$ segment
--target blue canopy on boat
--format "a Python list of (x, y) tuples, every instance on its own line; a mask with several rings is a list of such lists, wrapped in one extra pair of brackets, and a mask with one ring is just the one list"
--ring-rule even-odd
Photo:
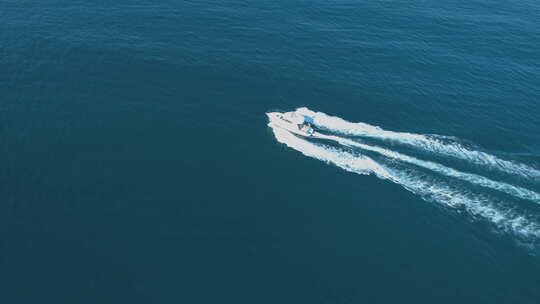
[(312, 124), (313, 122), (314, 124), (314, 120), (313, 118), (308, 116), (304, 116), (304, 122)]

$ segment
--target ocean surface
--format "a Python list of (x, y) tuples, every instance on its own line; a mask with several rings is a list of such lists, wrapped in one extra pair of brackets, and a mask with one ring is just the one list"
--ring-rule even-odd
[[(0, 303), (520, 303), (540, 303), (540, 5), (538, 1), (443, 0), (439, 1), (268, 0), (250, 1), (130, 1), (2, 0), (0, 4)], [(270, 123), (265, 113), (295, 111), (314, 118), (314, 127), (330, 139), (308, 139), (294, 136)]]

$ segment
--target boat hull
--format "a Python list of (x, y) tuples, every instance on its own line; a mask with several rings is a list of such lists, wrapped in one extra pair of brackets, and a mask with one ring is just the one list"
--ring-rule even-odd
[(298, 129), (298, 125), (289, 122), (282, 119), (282, 113), (277, 112), (273, 112), (271, 113), (266, 113), (271, 123), (279, 127), (297, 135), (305, 137), (313, 137), (314, 132), (308, 132)]

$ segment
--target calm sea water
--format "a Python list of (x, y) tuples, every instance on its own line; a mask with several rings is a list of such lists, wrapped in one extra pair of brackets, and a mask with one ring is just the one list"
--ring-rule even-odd
[[(535, 1), (300, 1), (296, 0), (252, 1), (20, 1), (0, 1), (0, 154), (3, 158), (0, 179), (0, 302), (5, 303), (399, 303), (540, 303), (540, 206), (536, 196), (540, 189), (540, 97), (540, 5)], [(267, 125), (266, 111), (293, 111), (300, 106), (354, 123), (360, 123), (402, 133), (372, 135), (347, 133), (343, 125), (325, 125), (326, 133), (367, 145), (368, 149), (314, 140), (282, 137)], [(383, 155), (369, 146), (400, 154), (398, 158)], [(432, 133), (424, 143), (409, 139)], [(377, 175), (379, 165), (393, 177)], [(413, 163), (402, 154), (428, 163)]]

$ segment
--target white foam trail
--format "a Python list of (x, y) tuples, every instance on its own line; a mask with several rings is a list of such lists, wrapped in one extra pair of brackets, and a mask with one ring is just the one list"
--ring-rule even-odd
[(461, 190), (454, 189), (434, 180), (428, 180), (424, 177), (401, 171), (384, 167), (366, 156), (357, 156), (341, 150), (312, 143), (296, 136), (274, 125), (270, 121), (269, 125), (272, 129), (277, 140), (291, 148), (296, 150), (307, 156), (335, 165), (347, 171), (362, 174), (368, 174), (373, 173), (380, 178), (389, 180), (401, 185), (406, 189), (420, 196), (426, 200), (441, 203), (454, 208), (463, 208), (473, 215), (482, 217), (489, 220), (501, 229), (519, 234), (528, 237), (540, 238), (540, 226), (534, 222), (515, 214), (511, 211), (505, 211), (497, 208), (487, 198)]
[(524, 188), (511, 185), (507, 183), (494, 181), (485, 177), (475, 174), (462, 172), (434, 162), (421, 160), (410, 156), (378, 147), (359, 143), (355, 141), (335, 136), (331, 136), (319, 134), (316, 136), (323, 138), (332, 140), (350, 146), (354, 146), (366, 150), (375, 152), (388, 157), (413, 164), (436, 172), (444, 175), (462, 180), (484, 187), (500, 191), (519, 198), (529, 200), (540, 204), (540, 194)]
[(474, 216), (478, 216), (487, 219), (500, 229), (507, 232), (514, 233), (527, 237), (540, 238), (540, 225), (522, 216), (516, 214), (510, 210), (503, 210), (495, 206), (487, 197), (462, 190), (455, 189), (434, 180), (425, 180), (411, 173), (407, 173), (391, 169), (387, 169), (388, 173), (391, 174), (398, 183), (411, 192), (421, 196), (425, 200), (441, 203), (453, 208), (462, 208)]
[(309, 116), (314, 118), (314, 125), (346, 135), (370, 137), (397, 142), (427, 151), (453, 157), (491, 168), (500, 170), (510, 174), (517, 174), (527, 178), (531, 178), (534, 182), (540, 182), (540, 171), (527, 165), (501, 159), (488, 153), (468, 149), (457, 143), (444, 143), (432, 136), (412, 133), (388, 131), (377, 126), (373, 126), (365, 123), (355, 123), (347, 121), (338, 117), (328, 115), (321, 112), (316, 112), (304, 107), (296, 110), (298, 113)]
[(374, 161), (367, 157), (360, 157), (329, 147), (320, 146), (302, 139), (279, 127), (269, 123), (268, 125), (271, 127), (277, 140), (285, 145), (298, 151), (307, 156), (315, 158), (328, 163), (333, 163), (346, 170), (347, 171), (366, 175), (372, 173), (377, 175), (382, 178), (391, 179), (390, 175)]

